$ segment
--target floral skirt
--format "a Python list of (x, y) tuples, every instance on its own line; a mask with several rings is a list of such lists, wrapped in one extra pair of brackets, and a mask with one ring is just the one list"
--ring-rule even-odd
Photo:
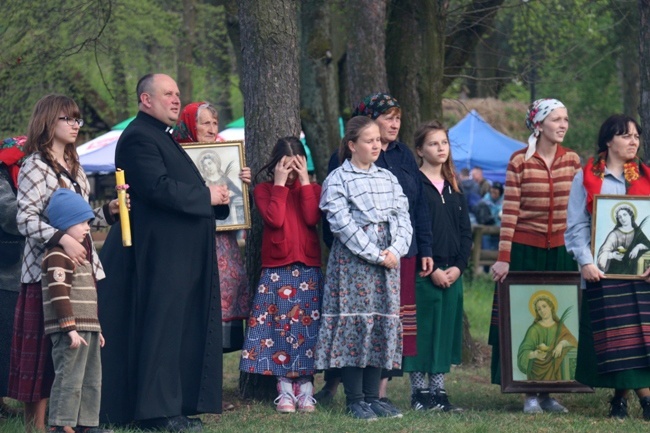
[(321, 296), (322, 292), (322, 274), (320, 268), (306, 266), (298, 262), (288, 266), (263, 269), (248, 320), (245, 339), (240, 362), (240, 369), (244, 372), (293, 378), (314, 374), (314, 354), (320, 321)]
[[(322, 320), (316, 352), (316, 367), (319, 369), (374, 366), (388, 370), (401, 368), (402, 359), (402, 325), (400, 319), (400, 268), (391, 270), (382, 266), (369, 263), (353, 254), (335, 238), (330, 254), (323, 297)], [(387, 247), (387, 229), (380, 232), (385, 237), (379, 247), (383, 249)]]

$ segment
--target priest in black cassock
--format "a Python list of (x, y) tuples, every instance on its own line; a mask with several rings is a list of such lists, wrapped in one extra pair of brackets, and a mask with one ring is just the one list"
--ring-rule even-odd
[(99, 315), (107, 345), (102, 350), (103, 379), (100, 417), (103, 423), (135, 426), (139, 428), (174, 431), (201, 431), (200, 419), (187, 417), (201, 413), (220, 413), (222, 382), (221, 314), (218, 271), (215, 258), (215, 220), (228, 217), (229, 194), (225, 186), (207, 186), (189, 156), (170, 134), (181, 110), (178, 86), (171, 77), (161, 74), (151, 74), (142, 78), (137, 85), (139, 112), (120, 137), (116, 150), (116, 167), (124, 170), (130, 194), (132, 247), (123, 247), (120, 224), (114, 225), (99, 255), (108, 278), (98, 282)]

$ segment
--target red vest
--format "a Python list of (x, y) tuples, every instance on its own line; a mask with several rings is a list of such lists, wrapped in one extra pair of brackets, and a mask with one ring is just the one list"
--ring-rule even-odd
[[(594, 159), (592, 156), (588, 161), (583, 170), (583, 182), (587, 195), (587, 211), (591, 214), (593, 210), (594, 195), (600, 193), (602, 187), (603, 177), (594, 174)], [(638, 164), (634, 164), (635, 167), (640, 167), (638, 179), (631, 182), (626, 181), (626, 195), (650, 195), (650, 168), (640, 161)]]

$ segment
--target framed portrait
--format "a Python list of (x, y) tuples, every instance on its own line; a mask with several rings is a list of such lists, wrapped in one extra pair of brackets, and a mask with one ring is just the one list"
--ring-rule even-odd
[(216, 231), (249, 229), (251, 225), (250, 205), (247, 185), (238, 178), (241, 168), (246, 166), (244, 154), (244, 141), (227, 141), (225, 142), (203, 143), (185, 143), (181, 145), (188, 154), (201, 174), (207, 185), (226, 185), (230, 193), (230, 214), (226, 220), (216, 220)]
[(501, 358), (501, 389), (503, 393), (568, 392), (593, 392), (593, 389), (576, 381), (575, 376), (578, 346), (580, 299), (580, 274), (576, 272), (510, 272), (504, 282), (498, 284), (500, 354)]
[(592, 219), (592, 253), (597, 267), (608, 277), (624, 279), (642, 279), (641, 275), (650, 267), (650, 205), (650, 196), (595, 195)]

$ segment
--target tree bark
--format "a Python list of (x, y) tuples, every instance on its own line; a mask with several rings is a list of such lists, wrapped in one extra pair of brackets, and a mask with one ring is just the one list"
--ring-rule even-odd
[(639, 61), (639, 57), (631, 54), (635, 52), (639, 46), (639, 22), (636, 18), (637, 4), (626, 2), (616, 2), (615, 6), (612, 10), (620, 21), (616, 27), (616, 32), (621, 48), (618, 53), (619, 57), (617, 63), (619, 70), (621, 85), (621, 92), (623, 104), (623, 113), (638, 119), (639, 109), (639, 82), (640, 78)]
[(443, 94), (446, 88), (444, 84), (444, 77), (447, 60), (445, 56), (445, 35), (447, 10), (449, 2), (445, 0), (422, 0), (422, 18), (421, 23), (423, 43), (423, 61), (420, 73), (422, 78), (418, 87), (421, 102), (420, 109), (420, 115), (423, 120), (442, 119), (442, 104)]
[[(640, 80), (640, 102), (639, 111), (642, 129), (650, 130), (650, 0), (639, 0), (639, 26), (640, 30), (639, 35)], [(643, 140), (644, 156), (647, 164), (650, 160), (650, 140)]]
[(386, 48), (386, 63), (388, 82), (392, 95), (399, 101), (402, 111), (401, 116), (400, 139), (411, 146), (415, 130), (421, 122), (420, 111), (421, 102), (418, 88), (421, 77), (420, 68), (424, 56), (416, 56), (412, 53), (422, 52), (422, 41), (420, 13), (420, 6), (421, 0), (392, 0), (388, 22)]
[[(244, 106), (247, 162), (254, 174), (266, 163), (273, 147), (278, 138), (291, 135), (298, 136), (300, 132), (299, 108), (300, 104), (299, 83), (298, 34), (297, 20), (298, 8), (297, 0), (276, 0), (272, 2), (263, 2), (256, 0), (240, 0), (238, 13), (241, 34), (242, 62), (241, 86), (244, 99)], [(252, 212), (252, 227), (247, 237), (246, 260), (247, 270), (252, 286), (256, 285), (261, 269), (261, 250), (262, 222), (258, 212)], [(265, 399), (274, 395), (275, 378), (243, 373), (240, 377), (240, 393), (243, 398)]]
[[(445, 73), (442, 88), (444, 91), (454, 81), (465, 65), (475, 46), (480, 38), (491, 30), (499, 7), (503, 4), (504, 0), (475, 0), (466, 7), (459, 22), (454, 25), (452, 30), (446, 38), (445, 47)], [(438, 0), (439, 6), (449, 3), (443, 0)]]
[(301, 8), (301, 37), (300, 80), (301, 118), (307, 144), (309, 145), (314, 162), (317, 178), (321, 182), (326, 177), (328, 162), (331, 155), (338, 147), (340, 143), (340, 135), (338, 117), (338, 95), (336, 87), (336, 64), (333, 60), (333, 50), (331, 36), (329, 5), (321, 0), (303, 0)]
[(181, 102), (183, 106), (193, 102), (193, 88), (191, 67), (194, 62), (193, 55), (195, 44), (196, 12), (195, 0), (183, 0), (182, 25), (181, 35), (177, 49), (178, 55), (177, 80), (178, 85), (181, 96)]
[(356, 0), (349, 3), (349, 13), (351, 18), (350, 29), (350, 34), (347, 45), (346, 68), (348, 83), (348, 96), (352, 105), (356, 106), (365, 96), (378, 92), (388, 92), (385, 55), (386, 35), (386, 16), (387, 0)]

